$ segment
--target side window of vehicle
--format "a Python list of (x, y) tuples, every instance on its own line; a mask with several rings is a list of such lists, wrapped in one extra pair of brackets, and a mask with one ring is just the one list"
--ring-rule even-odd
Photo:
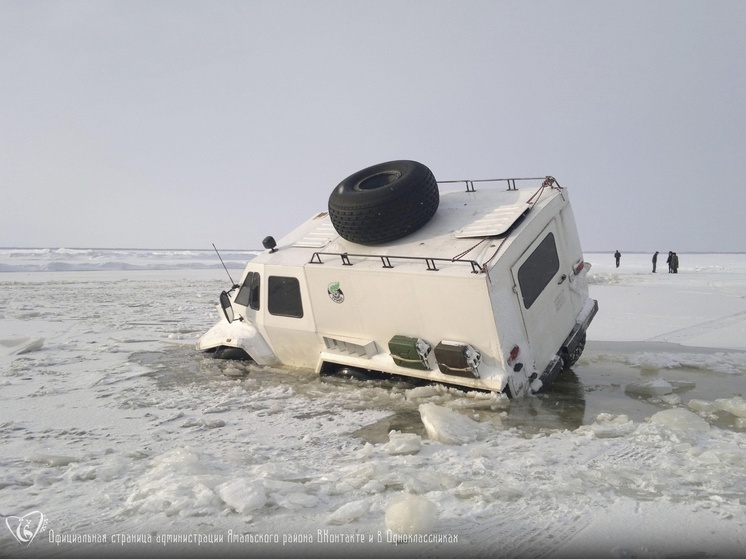
[(525, 308), (530, 308), (545, 288), (554, 277), (559, 269), (559, 258), (557, 252), (554, 235), (551, 233), (545, 237), (519, 269), (518, 278)]
[(249, 272), (246, 277), (236, 297), (235, 302), (240, 305), (246, 306), (254, 310), (259, 310), (260, 306), (259, 300), (260, 290), (260, 274), (256, 272)]
[(277, 276), (270, 276), (268, 279), (268, 309), (270, 314), (274, 315), (301, 318), (303, 317), (303, 310), (299, 283), (298, 278)]

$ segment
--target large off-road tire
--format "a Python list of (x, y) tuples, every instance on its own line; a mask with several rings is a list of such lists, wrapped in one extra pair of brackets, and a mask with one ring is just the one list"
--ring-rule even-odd
[(439, 204), (439, 194), (436, 180), (429, 168), (415, 161), (399, 160), (375, 165), (354, 173), (342, 181), (330, 194), (328, 205), (330, 219), (338, 234), (346, 240), (365, 245), (375, 245), (395, 240), (410, 234), (424, 225), (432, 218)]

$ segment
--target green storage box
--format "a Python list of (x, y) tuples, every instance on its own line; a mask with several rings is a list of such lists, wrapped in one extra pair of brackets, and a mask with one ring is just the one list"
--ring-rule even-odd
[(481, 359), (481, 354), (470, 345), (458, 342), (442, 341), (435, 348), (434, 352), (440, 371), (445, 374), (465, 377), (468, 378), (479, 378), (479, 373), (478, 369)]
[(429, 370), (428, 357), (431, 350), (431, 345), (419, 338), (397, 335), (388, 342), (390, 354), (396, 364), (403, 367), (420, 370)]

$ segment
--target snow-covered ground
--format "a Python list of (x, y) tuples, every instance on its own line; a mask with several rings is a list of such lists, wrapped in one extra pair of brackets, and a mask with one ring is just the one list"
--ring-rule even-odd
[[(746, 254), (680, 254), (679, 274), (666, 274), (665, 253), (660, 254), (657, 274), (651, 274), (650, 254), (623, 254), (618, 270), (611, 254), (589, 254), (591, 294), (600, 302), (585, 354), (549, 395), (508, 402), (489, 396), (403, 382), (318, 377), (311, 372), (258, 369), (239, 363), (213, 360), (193, 350), (196, 338), (217, 320), (216, 297), (230, 282), (212, 251), (0, 250), (0, 517), (0, 557), (144, 556), (381, 557), (642, 557), (746, 557)], [(235, 280), (251, 253), (221, 253)]]

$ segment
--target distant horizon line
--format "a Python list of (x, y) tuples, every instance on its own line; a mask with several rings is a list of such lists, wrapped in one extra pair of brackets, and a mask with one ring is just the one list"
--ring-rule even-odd
[[(73, 250), (120, 250), (143, 251), (149, 250), (152, 251), (206, 251), (214, 252), (215, 248), (213, 246), (200, 248), (170, 248), (148, 247), (90, 247), (68, 246), (32, 246), (0, 246), (0, 250), (58, 250), (62, 249)], [(243, 249), (231, 248), (219, 248), (218, 251), (243, 252), (261, 252), (265, 250), (264, 248)]]
[[(1, 246), (0, 250), (58, 250), (62, 249), (75, 250), (108, 250), (112, 251), (117, 250), (144, 251), (214, 251), (215, 247), (189, 248), (178, 248), (168, 247), (164, 248), (156, 247), (90, 247), (68, 246)], [(692, 251), (674, 251), (681, 254), (746, 254), (746, 251), (709, 251), (696, 250)], [(267, 249), (261, 248), (219, 248), (218, 251), (229, 252), (262, 252)], [(583, 250), (583, 254), (614, 254), (617, 249), (612, 250)], [(651, 251), (630, 250), (621, 253), (624, 254), (652, 254), (657, 251)], [(658, 251), (660, 253), (666, 251)]]

